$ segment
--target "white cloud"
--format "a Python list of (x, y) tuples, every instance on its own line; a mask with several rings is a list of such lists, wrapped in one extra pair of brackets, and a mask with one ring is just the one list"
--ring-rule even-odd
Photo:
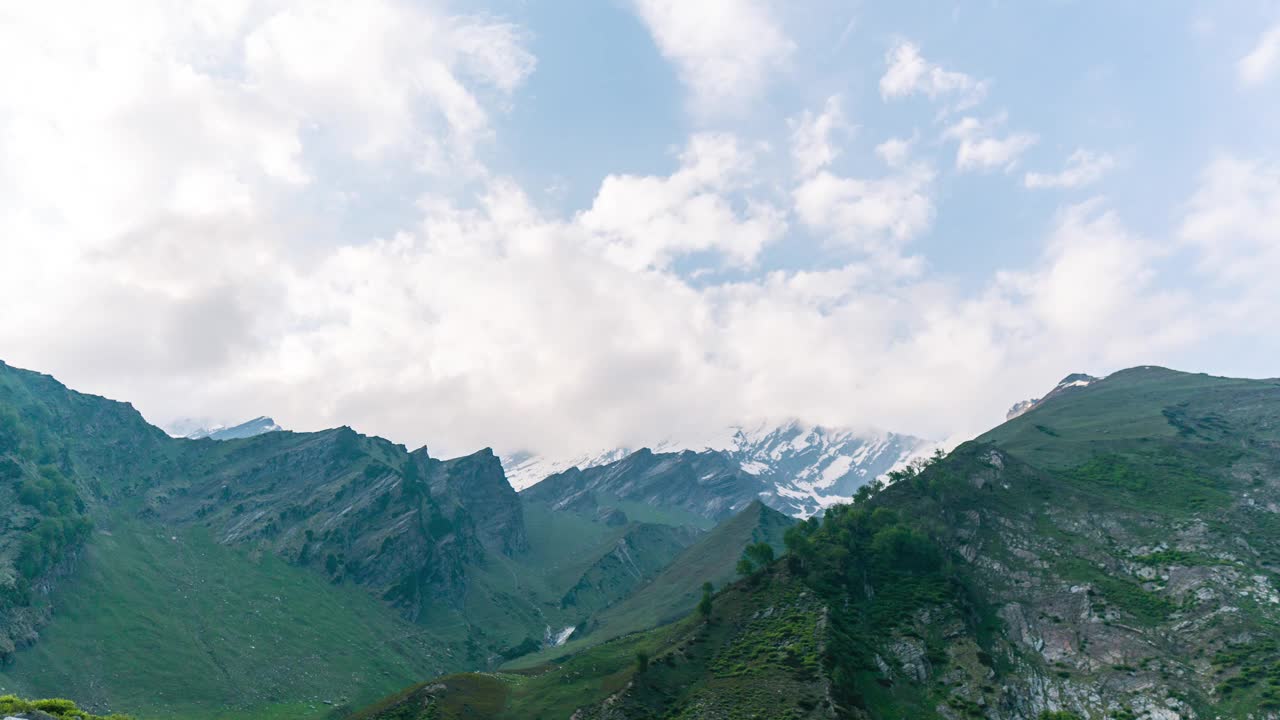
[(840, 244), (901, 268), (910, 268), (911, 264), (898, 254), (908, 242), (929, 228), (935, 212), (930, 193), (934, 172), (927, 164), (917, 163), (885, 177), (869, 179), (847, 178), (823, 171), (801, 183), (793, 193), (796, 214), (804, 224), (823, 233)]
[(987, 83), (960, 72), (946, 70), (939, 65), (929, 62), (921, 55), (919, 47), (912, 42), (901, 40), (894, 44), (886, 54), (886, 71), (879, 81), (880, 93), (885, 100), (902, 98), (917, 94), (923, 94), (931, 100), (949, 96), (957, 98), (953, 109), (960, 110), (976, 105), (984, 99), (988, 88)]
[(1237, 62), (1237, 72), (1240, 82), (1247, 87), (1257, 86), (1266, 82), (1280, 65), (1280, 22), (1263, 32), (1254, 48)]
[(1038, 137), (1035, 133), (1021, 132), (1009, 133), (1000, 138), (996, 135), (1005, 122), (1004, 114), (983, 121), (972, 117), (964, 117), (946, 129), (943, 134), (943, 138), (957, 140), (956, 169), (963, 171), (973, 170), (982, 171), (1001, 169), (1007, 172), (1012, 170), (1021, 154), (1038, 142)]
[(1027, 172), (1024, 177), (1024, 187), (1035, 189), (1052, 188), (1064, 188), (1068, 189), (1083, 187), (1097, 182), (1116, 165), (1115, 158), (1109, 154), (1096, 152), (1078, 148), (1068, 157), (1066, 166), (1061, 172), (1051, 174), (1047, 173)]
[(674, 63), (691, 96), (691, 103), (697, 112), (707, 115), (736, 110), (759, 95), (780, 66), (786, 63), (794, 49), (794, 44), (787, 36), (766, 0), (700, 0), (696, 3), (677, 0), (632, 0), (636, 11), (649, 30), (663, 56)]
[(806, 110), (798, 116), (788, 119), (788, 125), (791, 131), (791, 154), (798, 173), (803, 176), (808, 176), (829, 165), (840, 154), (840, 148), (835, 145), (832, 135), (837, 132), (851, 133), (854, 129), (844, 117), (839, 96), (832, 96), (827, 99), (822, 113), (815, 114), (810, 110)]
[(1201, 175), (1200, 184), (1187, 206), (1179, 234), (1183, 247), (1193, 252), (1194, 267), (1208, 283), (1201, 296), (1213, 319), (1213, 345), (1217, 348), (1238, 348), (1231, 359), (1219, 362), (1240, 363), (1247, 368), (1254, 356), (1261, 372), (1275, 375), (1270, 361), (1280, 350), (1280, 343), (1270, 328), (1280, 327), (1280, 258), (1280, 169), (1274, 162), (1244, 159), (1222, 154), (1210, 161)]
[(887, 165), (891, 167), (900, 167), (909, 159), (916, 137), (907, 138), (891, 138), (875, 146), (875, 153)]
[(1203, 173), (1200, 187), (1191, 199), (1180, 233), (1182, 239), (1199, 252), (1201, 268), (1220, 281), (1241, 288), (1258, 288), (1264, 285), (1274, 286), (1276, 274), (1280, 269), (1280, 166), (1223, 155), (1211, 161)]
[(784, 213), (766, 201), (752, 200), (741, 210), (734, 208), (733, 197), (753, 183), (754, 154), (742, 148), (734, 136), (722, 134), (703, 134), (694, 136), (680, 157), (680, 168), (668, 177), (607, 176), (590, 209), (580, 215), (577, 222), (605, 244), (605, 254), (624, 266), (636, 269), (667, 266), (675, 256), (695, 251), (717, 250), (733, 265), (751, 265), (765, 245), (779, 238), (786, 228)]
[(426, 155), (444, 148), (450, 171), (471, 163), (472, 148), (489, 133), (489, 114), (476, 90), (463, 82), (509, 94), (533, 69), (534, 59), (523, 47), (513, 26), (485, 19), (450, 17), (396, 2), (347, 3), (329, 0), (283, 8), (253, 30), (244, 41), (244, 65), (248, 83), (261, 97), (300, 125), (321, 115), (360, 155), (371, 156), (411, 141)]

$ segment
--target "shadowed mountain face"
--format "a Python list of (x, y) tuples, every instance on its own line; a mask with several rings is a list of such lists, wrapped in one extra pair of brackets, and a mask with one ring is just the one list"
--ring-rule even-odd
[[(655, 717), (944, 718), (981, 717), (999, 720), (1151, 718), (1273, 718), (1280, 707), (1280, 652), (1274, 639), (1280, 623), (1280, 380), (1229, 380), (1148, 367), (1129, 370), (1048, 397), (1031, 410), (854, 506), (838, 506), (788, 532), (786, 558), (715, 595), (709, 620), (695, 615), (651, 631), (618, 638), (532, 670), (521, 680), (489, 679), (502, 703), (471, 717), (516, 718), (539, 712), (614, 720)], [(452, 676), (416, 689), (417, 709), (400, 715), (371, 712), (369, 718), (446, 717), (470, 676)]]

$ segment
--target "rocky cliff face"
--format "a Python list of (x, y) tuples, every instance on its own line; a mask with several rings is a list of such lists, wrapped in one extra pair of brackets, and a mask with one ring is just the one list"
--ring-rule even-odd
[(487, 548), (510, 556), (527, 549), (528, 544), (523, 517), (523, 510), (518, 495), (507, 481), (500, 462), (490, 449), (486, 448), (474, 454), (446, 461), (425, 460), (425, 448), (412, 454), (419, 463), (430, 487), (433, 500), (443, 507), (452, 508), (454, 515), (473, 526), (478, 537)]

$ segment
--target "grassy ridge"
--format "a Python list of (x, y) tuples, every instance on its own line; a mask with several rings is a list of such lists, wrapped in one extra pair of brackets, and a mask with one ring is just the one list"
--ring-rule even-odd
[(430, 631), (405, 622), (359, 589), (332, 585), (315, 573), (294, 567), (269, 554), (257, 558), (217, 544), (197, 531), (163, 531), (142, 523), (116, 524), (112, 534), (97, 533), (87, 547), (78, 576), (64, 584), (55, 597), (56, 621), (47, 628), (39, 644), (17, 655), (15, 663), (0, 674), (0, 691), (17, 690), (29, 695), (66, 695), (92, 708), (127, 708), (141, 718), (181, 718), (188, 720), (247, 717), (300, 719), (327, 716), (337, 704), (361, 704), (420, 678), (463, 666), (461, 647), (466, 628), (443, 613)]

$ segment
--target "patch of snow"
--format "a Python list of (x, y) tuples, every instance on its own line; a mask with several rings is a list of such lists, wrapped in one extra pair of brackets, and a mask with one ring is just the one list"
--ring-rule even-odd
[(838, 457), (823, 469), (821, 478), (816, 487), (829, 487), (837, 481), (849, 473), (853, 462), (853, 457), (843, 455)]
[(553, 632), (550, 626), (546, 627), (544, 642), (554, 647), (558, 647), (565, 644), (576, 628), (576, 626), (568, 626), (558, 631)]

